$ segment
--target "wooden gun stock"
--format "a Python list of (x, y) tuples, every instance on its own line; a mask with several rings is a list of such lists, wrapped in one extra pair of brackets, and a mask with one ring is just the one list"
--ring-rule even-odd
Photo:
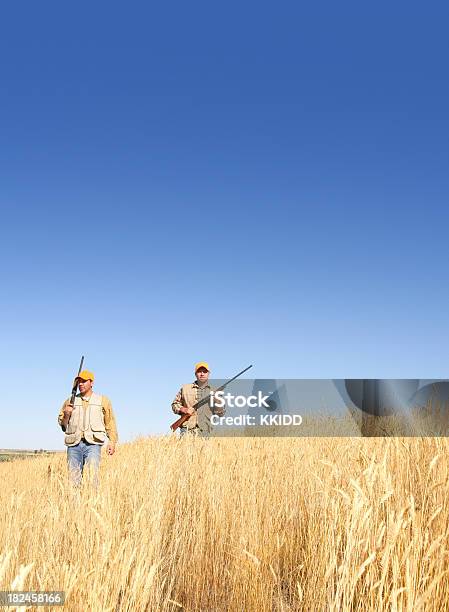
[(188, 420), (189, 419), (191, 415), (189, 414), (183, 414), (178, 420), (173, 423), (172, 423), (170, 427), (172, 431), (176, 431), (176, 429), (182, 426), (184, 422)]

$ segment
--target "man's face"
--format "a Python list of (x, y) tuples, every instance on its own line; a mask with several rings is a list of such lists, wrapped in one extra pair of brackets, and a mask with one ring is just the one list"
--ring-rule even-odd
[(82, 395), (89, 392), (92, 388), (93, 384), (91, 380), (90, 379), (86, 380), (81, 378), (78, 379), (79, 385), (79, 390)]
[(206, 383), (209, 377), (209, 372), (206, 368), (202, 367), (201, 367), (196, 371), (196, 375), (197, 379), (200, 383)]

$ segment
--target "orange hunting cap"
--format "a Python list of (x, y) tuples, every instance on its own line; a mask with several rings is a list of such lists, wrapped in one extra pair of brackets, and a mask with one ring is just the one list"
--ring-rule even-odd
[(84, 370), (80, 372), (80, 373), (76, 378), (76, 380), (81, 379), (85, 380), (89, 380), (90, 379), (93, 383), (94, 379), (94, 375), (93, 372), (86, 370)]
[(209, 366), (207, 362), (199, 362), (195, 364), (195, 374), (201, 367), (205, 368), (208, 372), (210, 371)]

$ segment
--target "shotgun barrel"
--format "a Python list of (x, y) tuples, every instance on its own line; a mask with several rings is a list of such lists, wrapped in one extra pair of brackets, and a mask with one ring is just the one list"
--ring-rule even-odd
[(70, 404), (73, 405), (77, 391), (78, 387), (78, 377), (82, 369), (82, 368), (84, 361), (84, 356), (82, 356), (81, 359), (79, 368), (77, 376), (74, 380), (74, 383), (72, 388)]

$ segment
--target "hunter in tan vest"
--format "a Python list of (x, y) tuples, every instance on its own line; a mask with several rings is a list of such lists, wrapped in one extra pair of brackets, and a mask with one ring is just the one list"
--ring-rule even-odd
[(72, 404), (70, 399), (65, 401), (58, 415), (58, 422), (65, 435), (65, 444), (67, 448), (67, 456), (69, 472), (75, 484), (80, 485), (84, 468), (89, 462), (97, 473), (101, 456), (101, 447), (108, 438), (107, 453), (113, 456), (118, 436), (111, 404), (107, 397), (93, 392), (94, 373), (84, 369), (75, 380), (75, 390), (77, 386), (79, 390)]
[(181, 434), (186, 433), (196, 433), (206, 435), (211, 432), (212, 428), (210, 417), (214, 414), (223, 415), (225, 410), (216, 410), (212, 413), (208, 401), (197, 410), (192, 409), (197, 402), (210, 395), (214, 390), (210, 385), (208, 381), (210, 372), (209, 365), (205, 362), (200, 362), (195, 365), (195, 370), (196, 380), (192, 383), (186, 384), (182, 386), (172, 403), (172, 411), (179, 415), (190, 414), (190, 418), (181, 426)]
[(89, 443), (102, 445), (106, 440), (106, 431), (104, 419), (102, 403), (103, 397), (93, 392), (84, 407), (82, 397), (78, 394), (75, 399), (71, 416), (66, 428), (65, 435), (65, 442), (66, 446), (73, 446), (79, 443), (83, 437)]

